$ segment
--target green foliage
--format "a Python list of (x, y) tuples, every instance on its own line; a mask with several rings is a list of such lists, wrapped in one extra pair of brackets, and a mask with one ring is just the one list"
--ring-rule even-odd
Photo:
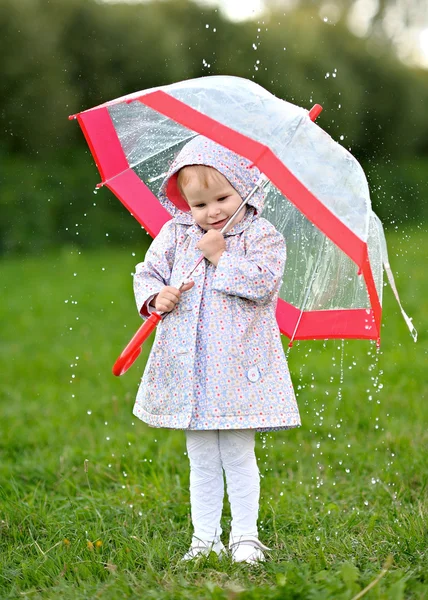
[(353, 152), (368, 173), (372, 185), (375, 209), (384, 221), (426, 220), (428, 125), (426, 117), (428, 90), (426, 72), (407, 68), (394, 57), (390, 45), (380, 39), (358, 39), (348, 31), (344, 17), (334, 25), (324, 23), (313, 2), (302, 2), (293, 10), (273, 9), (261, 22), (229, 23), (216, 9), (183, 0), (116, 4), (93, 0), (0, 0), (0, 52), (2, 57), (0, 84), (0, 123), (4, 134), (2, 142), (0, 253), (39, 252), (71, 242), (80, 246), (97, 246), (112, 239), (124, 244), (138, 227), (107, 191), (99, 197), (96, 222), (76, 236), (76, 223), (86, 222), (93, 205), (92, 191), (100, 179), (77, 124), (68, 122), (68, 115), (136, 90), (210, 74), (230, 74), (252, 79), (280, 97), (309, 108), (317, 101), (325, 107), (318, 123)]
[[(410, 230), (387, 236), (392, 261), (403, 303), (420, 331), (418, 344), (412, 342), (390, 290), (385, 290), (382, 344), (379, 352), (366, 340), (295, 343), (288, 357), (303, 421), (302, 428), (260, 436), (257, 445), (262, 491), (259, 526), (262, 540), (272, 549), (269, 561), (252, 569), (211, 557), (194, 565), (179, 562), (190, 540), (188, 469), (183, 432), (150, 429), (132, 416), (132, 406), (149, 348), (123, 378), (111, 376), (112, 363), (139, 324), (132, 294), (131, 272), (144, 255), (145, 235), (128, 250), (82, 251), (70, 246), (42, 258), (33, 256), (8, 258), (0, 266), (2, 335), (0, 353), (2, 419), (0, 423), (0, 598), (118, 599), (116, 598), (258, 600), (350, 600), (372, 583), (367, 600), (425, 599), (428, 595), (427, 564), (427, 402), (426, 356), (428, 347), (428, 293), (426, 273), (427, 236)], [(231, 517), (227, 505), (224, 525), (226, 542)]]
[(121, 245), (128, 245), (141, 237), (141, 228), (112, 194), (103, 191), (98, 193), (94, 185), (100, 180), (87, 150), (80, 155), (69, 155), (67, 161), (58, 164), (55, 171), (51, 172), (49, 162), (30, 157), (26, 158), (21, 155), (4, 157), (3, 165), (7, 174), (3, 183), (0, 199), (0, 208), (2, 216), (0, 223), (0, 253), (19, 253), (40, 254), (60, 245), (72, 245), (88, 247), (97, 247), (110, 244)]

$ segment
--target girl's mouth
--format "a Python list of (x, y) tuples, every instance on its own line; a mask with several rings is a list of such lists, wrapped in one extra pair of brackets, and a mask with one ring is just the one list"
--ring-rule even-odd
[(226, 218), (222, 220), (211, 224), (211, 227), (217, 229), (221, 229), (226, 223), (228, 219)]

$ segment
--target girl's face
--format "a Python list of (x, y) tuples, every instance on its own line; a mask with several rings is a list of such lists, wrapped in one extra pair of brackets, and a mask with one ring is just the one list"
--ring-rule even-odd
[[(242, 203), (242, 199), (238, 193), (224, 176), (214, 168), (201, 165), (184, 167), (179, 173), (178, 184), (181, 192), (187, 201), (192, 215), (198, 225), (205, 231), (212, 229), (221, 230), (228, 220)], [(243, 219), (245, 212), (244, 208), (238, 215), (228, 230)]]

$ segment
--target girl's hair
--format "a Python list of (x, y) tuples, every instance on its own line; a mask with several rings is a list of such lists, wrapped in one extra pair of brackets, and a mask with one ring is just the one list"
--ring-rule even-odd
[(200, 185), (205, 188), (209, 188), (210, 180), (215, 179), (221, 179), (221, 175), (216, 168), (205, 165), (198, 164), (194, 165), (188, 165), (180, 169), (177, 174), (177, 186), (183, 198), (187, 201), (186, 197), (182, 188), (187, 185), (192, 176), (196, 176)]

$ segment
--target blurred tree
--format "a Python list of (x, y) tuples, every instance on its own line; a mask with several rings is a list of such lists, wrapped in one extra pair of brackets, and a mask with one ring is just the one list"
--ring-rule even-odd
[(65, 84), (67, 77), (62, 66), (63, 58), (58, 51), (58, 41), (61, 34), (61, 30), (44, 3), (37, 0), (0, 0), (0, 53), (2, 57), (0, 84), (1, 125), (5, 135), (3, 150), (28, 153), (37, 152), (66, 135), (67, 123), (50, 117), (67, 104), (70, 91)]
[(427, 25), (427, 5), (425, 0), (292, 0), (263, 0), (263, 5), (270, 11), (276, 12), (283, 11), (289, 12), (301, 8), (311, 8), (329, 16), (335, 23), (339, 18), (360, 19), (360, 32), (366, 35), (370, 35), (377, 31), (381, 32), (386, 37), (391, 37), (394, 32), (394, 25), (404, 27), (409, 29), (414, 27), (418, 28), (423, 24)]
[(268, 12), (287, 13), (302, 8), (309, 8), (316, 11), (327, 22), (334, 24), (339, 20), (344, 20), (352, 33), (368, 40), (374, 50), (388, 50), (410, 65), (417, 66), (422, 58), (422, 53), (419, 41), (419, 34), (424, 29), (428, 30), (428, 8), (426, 0), (279, 0), (262, 0)]
[[(139, 234), (139, 228), (121, 205), (105, 191), (95, 198), (91, 192), (99, 177), (79, 129), (68, 122), (68, 115), (137, 90), (204, 75), (229, 74), (252, 79), (280, 97), (308, 108), (317, 101), (325, 107), (318, 123), (354, 153), (366, 169), (373, 184), (375, 208), (384, 219), (399, 211), (404, 219), (428, 216), (422, 199), (427, 186), (428, 168), (421, 168), (428, 156), (428, 123), (425, 117), (428, 94), (426, 72), (405, 67), (382, 39), (357, 37), (348, 32), (348, 10), (336, 11), (336, 17), (324, 23), (319, 7), (347, 5), (340, 0), (318, 3), (302, 0), (285, 11), (279, 1), (262, 20), (237, 23), (227, 21), (216, 8), (204, 8), (188, 0), (166, 0), (137, 4), (109, 3), (93, 0), (0, 0), (0, 50), (2, 57), (0, 84), (0, 122), (4, 135), (1, 152), (0, 252), (37, 251), (62, 243), (97, 244), (107, 242), (125, 243)], [(103, 224), (102, 234), (96, 224)]]

